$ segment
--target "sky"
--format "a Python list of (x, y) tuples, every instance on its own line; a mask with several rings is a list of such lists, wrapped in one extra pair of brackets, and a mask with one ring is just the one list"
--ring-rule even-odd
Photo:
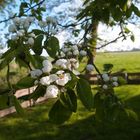
[[(135, 37), (135, 42), (132, 42), (128, 37), (128, 39), (124, 41), (120, 40), (100, 50), (101, 51), (120, 51), (131, 50), (135, 48), (138, 49), (140, 49), (140, 28), (137, 26), (131, 25), (133, 24), (128, 24), (128, 28), (134, 33)], [(82, 4), (81, 0), (72, 0), (72, 2), (66, 2), (61, 4), (60, 3), (65, 0), (61, 0), (53, 0), (51, 1), (47, 1), (47, 4), (50, 6), (46, 8), (48, 9), (48, 15), (55, 16), (56, 13), (61, 13), (63, 16), (63, 13), (67, 12), (71, 15), (73, 15), (77, 13), (77, 12), (72, 9), (77, 9), (81, 7), (82, 5)], [(108, 27), (103, 24), (100, 24), (98, 28), (98, 32), (99, 38), (101, 38), (105, 40), (111, 41), (111, 40), (115, 39), (120, 31), (118, 27), (113, 28), (113, 29)], [(66, 40), (69, 35), (69, 33), (65, 31), (64, 31), (60, 33), (56, 36), (58, 37), (60, 41), (60, 45), (62, 45), (65, 40)], [(73, 20), (72, 18), (69, 18), (69, 16), (64, 14), (65, 18), (67, 22)], [(14, 12), (18, 11), (18, 7), (16, 8), (14, 8)], [(3, 28), (2, 24), (1, 23), (0, 28)], [(52, 8), (54, 5), (55, 3), (56, 7)], [(3, 33), (7, 32), (6, 31), (5, 29)], [(1, 16), (0, 19), (1, 20), (2, 20)], [(62, 24), (64, 24), (63, 22)]]

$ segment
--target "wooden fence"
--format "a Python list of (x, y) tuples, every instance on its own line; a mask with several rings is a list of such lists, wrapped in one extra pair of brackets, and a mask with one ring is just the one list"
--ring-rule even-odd
[[(112, 73), (111, 76), (113, 77), (114, 76), (121, 77), (125, 80), (127, 84), (140, 84), (140, 73), (138, 72), (136, 73)], [(87, 76), (86, 77), (89, 81), (91, 84), (97, 84), (97, 74), (90, 74)]]
[[(127, 84), (140, 84), (140, 73), (114, 73), (110, 76), (115, 76), (124, 78), (126, 80)], [(18, 92), (14, 95), (18, 98), (31, 93), (32, 91), (33, 93), (34, 88), (34, 87), (29, 89), (25, 89), (18, 91), (16, 91)], [(9, 114), (16, 112), (15, 108), (13, 107), (11, 107), (6, 109), (0, 110), (0, 117), (3, 117)], [(86, 77), (92, 85), (93, 84), (97, 84), (97, 74), (91, 74), (87, 76)], [(32, 100), (28, 100), (30, 101), (26, 101), (21, 104), (22, 107), (25, 108), (29, 107), (35, 104), (34, 103)], [(42, 97), (38, 99), (36, 103), (37, 103), (37, 104), (46, 100), (48, 99), (44, 97)]]
[[(24, 108), (30, 107), (34, 105), (45, 101), (46, 100), (48, 99), (45, 97), (40, 97), (40, 99), (39, 97), (35, 103), (33, 100), (31, 100), (25, 101), (21, 103), (21, 106)], [(15, 95), (18, 99), (19, 98), (28, 94), (32, 93), (34, 91), (34, 87), (33, 87), (29, 89), (25, 89), (17, 91)], [(0, 118), (8, 115), (12, 113), (16, 112), (15, 107), (14, 106), (1, 110), (0, 111)]]

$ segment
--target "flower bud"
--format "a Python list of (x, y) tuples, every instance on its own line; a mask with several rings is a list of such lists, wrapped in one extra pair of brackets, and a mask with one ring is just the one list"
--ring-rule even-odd
[(113, 86), (117, 87), (118, 85), (118, 83), (116, 82), (111, 83), (113, 84)]
[(8, 27), (8, 31), (13, 33), (16, 32), (16, 26), (13, 24), (12, 24)]
[(86, 56), (87, 54), (87, 52), (83, 50), (81, 50), (80, 53), (81, 56)]
[(87, 70), (91, 72), (92, 71), (94, 70), (94, 66), (92, 64), (88, 64), (86, 67)]
[(28, 42), (28, 44), (32, 46), (33, 44), (34, 46), (34, 39), (31, 37), (30, 37), (27, 42)]
[(103, 87), (102, 88), (106, 90), (107, 88), (108, 90), (108, 86), (107, 85), (103, 85)]

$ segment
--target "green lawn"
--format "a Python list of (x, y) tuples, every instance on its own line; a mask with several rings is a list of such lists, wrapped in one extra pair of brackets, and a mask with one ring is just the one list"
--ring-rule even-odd
[[(0, 140), (12, 140), (10, 139), (17, 140), (140, 140), (140, 121), (136, 121), (128, 118), (123, 119), (123, 118), (116, 122), (112, 124), (105, 123), (101, 124), (95, 122), (93, 117), (94, 113), (88, 111), (82, 106), (80, 102), (78, 102), (78, 109), (77, 113), (73, 114), (69, 121), (62, 125), (57, 125), (51, 124), (48, 120), (48, 115), (47, 113), (51, 107), (55, 100), (50, 100), (43, 104), (33, 107), (26, 110), (26, 117), (22, 118), (15, 114), (10, 115), (6, 117), (0, 119)], [(101, 69), (102, 69), (103, 64), (110, 63), (114, 64), (113, 72), (124, 69), (128, 72), (140, 72), (140, 52), (127, 52), (125, 53), (98, 53), (95, 60), (96, 65)], [(121, 86), (115, 89), (119, 97), (130, 107), (135, 110), (140, 119), (140, 89), (139, 85), (124, 85), (126, 86)], [(1, 86), (6, 84), (2, 82), (5, 77), (4, 75), (5, 71), (0, 73)], [(10, 79), (16, 81), (21, 75), (17, 75), (14, 79)], [(13, 68), (12, 71), (17, 71), (18, 69)], [(22, 77), (25, 73), (22, 69), (23, 72)], [(95, 92), (95, 89), (92, 90)]]
[(96, 57), (95, 58), (95, 64), (101, 69), (103, 65), (103, 64), (110, 63), (114, 65), (113, 70), (115, 72), (120, 70), (125, 69), (125, 71), (130, 72), (140, 72), (140, 52), (124, 52), (120, 53), (98, 53)]
[[(50, 100), (44, 104), (40, 105), (38, 105), (27, 110), (26, 114), (28, 115), (24, 118), (22, 118), (14, 114), (7, 117), (3, 118), (0, 119), (0, 140), (12, 140), (10, 139), (17, 140), (139, 140), (140, 136), (140, 122), (138, 121), (132, 120), (127, 118), (119, 120), (118, 122), (111, 124), (106, 123), (102, 124), (99, 124), (95, 123), (94, 118), (93, 119), (94, 112), (89, 112), (82, 106), (80, 102), (78, 104), (78, 112), (74, 114), (73, 115), (69, 121), (62, 125), (54, 125), (49, 122), (48, 119), (47, 113), (51, 106), (51, 105), (54, 101), (55, 100)], [(128, 86), (126, 85), (116, 88), (116, 91), (119, 97), (123, 99), (126, 103), (127, 104), (137, 112), (140, 118), (140, 90), (139, 86), (135, 85)], [(94, 88), (93, 91), (95, 91)]]

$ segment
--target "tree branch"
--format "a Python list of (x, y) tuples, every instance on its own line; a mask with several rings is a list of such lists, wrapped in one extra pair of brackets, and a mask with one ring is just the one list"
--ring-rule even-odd
[(45, 0), (43, 0), (38, 3), (32, 6), (25, 11), (24, 11), (23, 15), (15, 15), (11, 17), (4, 20), (1, 20), (0, 23), (7, 22), (10, 20), (15, 18), (16, 17), (21, 17), (22, 16), (29, 11), (34, 8), (42, 4)]
[(107, 43), (100, 46), (101, 47), (97, 47), (94, 49), (100, 49), (105, 47), (110, 44), (114, 43), (120, 39), (121, 38), (125, 36), (122, 35), (120, 36), (119, 36), (113, 40), (109, 42), (107, 42)]

